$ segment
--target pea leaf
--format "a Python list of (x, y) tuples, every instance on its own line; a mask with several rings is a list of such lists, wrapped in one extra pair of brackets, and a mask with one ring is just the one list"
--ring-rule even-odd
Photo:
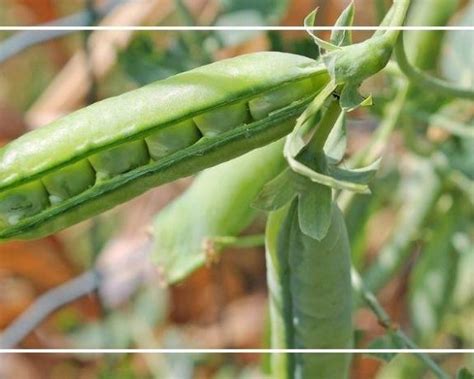
[(324, 151), (327, 156), (327, 158), (330, 163), (337, 164), (341, 162), (344, 156), (346, 150), (347, 142), (346, 113), (342, 112), (328, 137), (324, 147)]
[(308, 236), (319, 241), (323, 239), (327, 234), (331, 222), (332, 196), (332, 192), (330, 187), (324, 186), (317, 183), (314, 183), (299, 195), (298, 208), (298, 216), (300, 228), (303, 233)]
[(459, 369), (456, 375), (456, 379), (474, 379), (474, 375), (466, 368), (465, 367), (460, 369)]
[(323, 106), (336, 88), (335, 82), (330, 81), (317, 95), (297, 120), (296, 125), (291, 134), (287, 137), (284, 149), (284, 154), (286, 158), (294, 157), (310, 142), (321, 116), (320, 112)]
[(118, 60), (121, 67), (131, 79), (140, 85), (145, 85), (156, 80), (164, 79), (170, 76), (192, 68), (198, 64), (190, 61), (188, 53), (180, 40), (170, 47), (166, 52), (162, 53), (157, 50), (152, 39), (147, 34), (139, 34), (133, 40), (129, 46), (118, 54)]
[(351, 111), (361, 106), (367, 106), (372, 105), (372, 100), (371, 96), (365, 98), (359, 94), (358, 90), (360, 83), (355, 85), (351, 84), (346, 84), (342, 90), (340, 100), (340, 104), (342, 109), (347, 112)]
[(318, 172), (295, 159), (288, 159), (291, 168), (296, 172), (308, 178), (313, 182), (325, 185), (336, 189), (353, 191), (359, 193), (370, 193), (368, 183), (376, 173), (380, 160), (378, 160), (366, 167), (358, 169), (343, 169), (329, 163), (327, 172)]
[(340, 48), (334, 44), (330, 42), (328, 42), (318, 37), (310, 28), (312, 28), (315, 24), (315, 20), (317, 13), (318, 9), (316, 7), (316, 9), (306, 16), (304, 20), (304, 26), (309, 29), (306, 29), (307, 33), (311, 36), (318, 47), (323, 50), (330, 51), (336, 50)]
[(282, 207), (293, 199), (297, 195), (293, 186), (292, 186), (294, 174), (291, 170), (287, 168), (275, 178), (267, 183), (265, 185), (254, 201), (252, 203), (252, 207), (265, 211), (273, 211)]
[[(340, 30), (334, 29), (331, 34), (330, 41), (333, 45), (338, 46), (350, 45), (352, 42), (352, 34), (350, 30)], [(354, 17), (354, 9), (353, 0), (340, 15), (335, 24), (335, 26), (340, 26), (344, 27), (353, 25)]]
[(375, 175), (380, 164), (381, 159), (378, 159), (371, 164), (365, 167), (356, 169), (345, 169), (334, 165), (328, 164), (328, 170), (331, 175), (338, 180), (352, 183), (357, 184), (367, 185), (371, 181)]

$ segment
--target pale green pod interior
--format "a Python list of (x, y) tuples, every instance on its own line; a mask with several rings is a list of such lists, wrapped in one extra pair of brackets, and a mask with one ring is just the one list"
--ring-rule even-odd
[(41, 181), (34, 181), (0, 194), (0, 226), (5, 227), (17, 224), (22, 218), (34, 215), (49, 207), (48, 194)]
[(201, 132), (205, 136), (215, 136), (232, 129), (247, 122), (249, 117), (247, 103), (243, 102), (240, 102), (235, 104), (224, 106), (217, 109), (195, 117), (194, 121)]
[(160, 130), (154, 133), (145, 139), (148, 149), (150, 155), (153, 160), (157, 160), (179, 150), (192, 145), (200, 139), (201, 134), (195, 124), (192, 120), (186, 120), (184, 121)]
[(148, 163), (150, 159), (147, 148), (144, 140), (136, 140), (123, 145), (118, 146), (106, 151), (94, 155), (88, 158), (92, 166), (97, 173), (97, 180), (107, 179), (112, 177), (129, 171)]
[(42, 181), (48, 193), (51, 204), (56, 204), (67, 199), (83, 192), (94, 185), (96, 180), (96, 174), (90, 164), (87, 160), (83, 160), (69, 166), (65, 167), (45, 176)]
[(306, 79), (298, 82), (287, 84), (260, 96), (249, 101), (249, 105), (250, 113), (253, 119), (258, 120), (265, 118), (272, 112), (277, 110), (301, 98), (310, 94), (315, 89), (311, 79)]

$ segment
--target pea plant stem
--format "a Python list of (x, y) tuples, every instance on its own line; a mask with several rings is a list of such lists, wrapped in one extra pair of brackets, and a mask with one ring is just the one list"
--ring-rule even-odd
[(313, 152), (318, 153), (322, 151), (329, 135), (335, 124), (337, 119), (341, 113), (341, 109), (339, 105), (338, 101), (333, 100), (329, 105), (324, 115), (317, 128), (313, 138), (313, 142), (311, 143), (310, 147)]
[(264, 245), (265, 241), (265, 234), (257, 234), (255, 235), (250, 235), (237, 237), (235, 236), (230, 236), (214, 237), (210, 240), (218, 250), (220, 250), (231, 247), (236, 248), (246, 248), (259, 247)]
[(460, 88), (430, 75), (422, 71), (414, 66), (409, 62), (405, 52), (403, 40), (403, 34), (400, 35), (395, 46), (395, 53), (398, 65), (402, 71), (416, 86), (421, 87), (429, 91), (435, 91), (447, 95), (460, 98), (464, 98), (474, 100), (474, 92), (472, 89)]
[[(352, 286), (357, 295), (361, 297), (361, 298), (376, 316), (381, 326), (391, 333), (395, 334), (398, 338), (408, 349), (418, 349), (418, 347), (393, 321), (378, 301), (374, 294), (366, 288), (358, 271), (355, 268), (351, 268)], [(414, 353), (439, 379), (449, 379), (450, 377), (438, 364), (425, 353)]]

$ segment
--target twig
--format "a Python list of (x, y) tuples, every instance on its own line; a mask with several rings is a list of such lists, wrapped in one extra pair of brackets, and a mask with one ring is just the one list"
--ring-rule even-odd
[(100, 282), (100, 276), (97, 270), (93, 269), (49, 291), (42, 295), (17, 319), (0, 335), (0, 348), (5, 349), (14, 347), (19, 343), (49, 315), (60, 307), (73, 301), (97, 289)]
[[(354, 267), (351, 271), (353, 289), (364, 301), (376, 316), (380, 325), (384, 327), (389, 332), (397, 336), (399, 340), (403, 342), (406, 347), (410, 349), (418, 349), (418, 347), (399, 327), (390, 317), (378, 301), (374, 294), (367, 289), (364, 284), (360, 275)], [(413, 353), (440, 379), (449, 379), (450, 377), (440, 366), (425, 353)]]
[[(49, 41), (76, 32), (72, 30), (48, 30), (43, 32), (33, 31), (23, 31), (15, 34), (9, 38), (5, 39), (0, 45), (0, 64), (24, 50), (34, 45)], [(90, 12), (85, 10), (63, 18), (58, 19), (48, 23), (43, 24), (42, 26), (85, 26), (90, 24)], [(128, 0), (110, 0), (104, 5), (96, 10), (99, 17), (102, 17), (108, 13), (117, 6), (127, 1)]]

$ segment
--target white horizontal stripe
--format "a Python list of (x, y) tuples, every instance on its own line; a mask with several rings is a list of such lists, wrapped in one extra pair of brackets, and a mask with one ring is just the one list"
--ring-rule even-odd
[(308, 28), (303, 26), (119, 26), (115, 25), (79, 26), (0, 26), (0, 31), (35, 31), (58, 30), (83, 31), (117, 31), (121, 30), (138, 31), (253, 31), (299, 31), (310, 30), (321, 31), (340, 30), (363, 31), (390, 30), (417, 31), (474, 31), (474, 26), (402, 26), (398, 27), (382, 26), (354, 26), (350, 27), (328, 26), (317, 26)]
[(0, 354), (15, 353), (50, 353), (55, 354), (74, 353), (78, 354), (83, 353), (92, 353), (96, 354), (105, 353), (138, 353), (185, 354), (220, 353), (302, 353), (306, 354), (311, 353), (339, 354), (344, 353), (366, 354), (369, 353), (408, 353), (412, 354), (416, 353), (433, 354), (474, 354), (474, 349), (0, 349)]

